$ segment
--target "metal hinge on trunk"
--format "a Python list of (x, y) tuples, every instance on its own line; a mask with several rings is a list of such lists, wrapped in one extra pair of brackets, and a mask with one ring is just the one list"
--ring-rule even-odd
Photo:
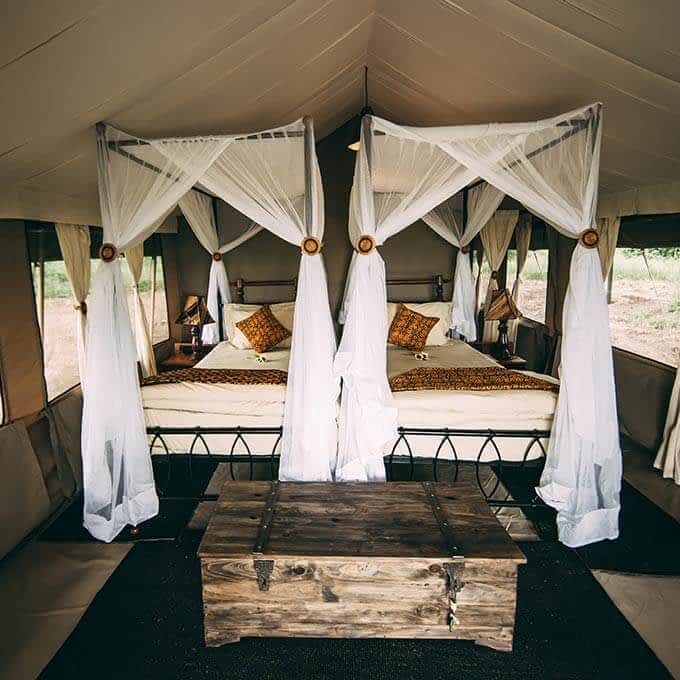
[(447, 576), (448, 584), (448, 594), (449, 608), (448, 621), (449, 629), (452, 630), (454, 626), (459, 625), (460, 622), (456, 615), (457, 609), (457, 593), (461, 591), (464, 586), (462, 577), (465, 564), (463, 560), (455, 560), (457, 561), (444, 563), (443, 568)]
[(254, 566), (258, 582), (258, 587), (260, 591), (268, 591), (269, 587), (269, 581), (273, 570), (274, 562), (273, 560), (264, 560), (256, 559), (254, 562)]

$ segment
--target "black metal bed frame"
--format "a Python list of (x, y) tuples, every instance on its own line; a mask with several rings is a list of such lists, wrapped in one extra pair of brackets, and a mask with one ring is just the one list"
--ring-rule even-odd
[[(497, 496), (506, 472), (510, 469), (523, 471), (531, 465), (539, 471), (547, 454), (543, 443), (551, 434), (545, 430), (471, 429), (449, 428), (413, 428), (399, 427), (397, 437), (389, 453), (384, 456), (387, 479), (415, 480), (417, 466), (425, 466), (427, 477), (439, 481), (441, 468), (448, 469), (448, 479), (455, 482), (458, 478), (461, 465), (473, 464), (475, 480), (486, 502), (493, 507), (537, 508), (543, 505), (535, 494), (523, 499), (511, 498), (507, 488), (503, 497)], [(173, 477), (173, 467), (183, 464), (192, 480), (197, 461), (228, 464), (231, 478), (236, 479), (237, 466), (245, 464), (248, 479), (254, 479), (256, 464), (268, 466), (271, 478), (277, 478), (280, 445), (282, 434), (282, 427), (167, 427), (153, 426), (146, 429), (149, 439), (149, 450), (152, 456), (162, 458), (166, 467), (165, 485), (157, 483), (160, 496), (173, 499), (216, 500), (217, 494), (201, 492), (191, 496), (174, 496), (166, 492)], [(498, 439), (528, 439), (522, 459), (510, 462), (503, 459)], [(410, 438), (419, 436), (440, 437), (434, 457), (414, 456)], [(474, 461), (464, 461), (459, 458), (455, 442), (461, 438), (483, 439)], [(164, 436), (192, 436), (192, 441), (186, 453), (171, 453)], [(206, 437), (223, 435), (234, 436), (229, 452), (212, 452)], [(257, 450), (252, 440), (264, 435), (276, 437), (270, 451)], [(495, 473), (490, 490), (483, 478), (482, 471), (488, 465)], [(536, 447), (540, 453), (537, 459), (528, 457)], [(490, 451), (494, 460), (482, 460)], [(154, 447), (161, 447), (162, 453), (154, 453)], [(452, 457), (441, 457), (446, 449)], [(407, 475), (399, 474), (405, 467)]]

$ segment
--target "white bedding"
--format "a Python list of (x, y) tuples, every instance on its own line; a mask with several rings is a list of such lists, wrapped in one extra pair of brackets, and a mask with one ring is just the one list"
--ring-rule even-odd
[[(425, 390), (400, 392), (394, 394), (398, 412), (398, 424), (403, 427), (420, 428), (550, 430), (557, 400), (557, 392), (529, 390), (462, 391)], [(485, 367), (498, 365), (493, 359), (459, 340), (452, 340), (445, 345), (425, 347), (430, 359), (426, 361), (416, 361), (413, 352), (393, 345), (388, 345), (388, 377), (392, 377), (417, 367)], [(529, 440), (524, 438), (497, 440), (504, 460), (521, 460)], [(408, 437), (415, 456), (434, 456), (441, 438), (417, 435)], [(475, 460), (484, 438), (459, 438), (454, 441), (460, 459)], [(481, 460), (492, 460), (497, 457), (492, 447), (488, 446)], [(534, 447), (527, 458), (540, 457), (540, 449)], [(447, 445), (439, 455), (449, 458), (453, 457)], [(539, 377), (557, 384), (553, 377), (535, 374)], [(397, 453), (406, 453), (403, 444)]]
[[(184, 382), (173, 384), (148, 385), (141, 389), (146, 425), (166, 427), (280, 427), (282, 423), (286, 385), (253, 385), (211, 384)], [(197, 363), (196, 368), (217, 368), (261, 370), (270, 369), (288, 370), (290, 349), (273, 350), (266, 353), (266, 362), (259, 363), (255, 361), (256, 353), (251, 349), (236, 349), (226, 341), (217, 345), (204, 359)], [(277, 439), (277, 435), (252, 435), (247, 438), (253, 454), (269, 454)], [(162, 435), (170, 453), (187, 453), (194, 437), (187, 435)], [(235, 439), (234, 435), (205, 435), (212, 453), (229, 453)], [(165, 448), (157, 442), (153, 453), (165, 453)], [(234, 453), (246, 453), (239, 441)], [(199, 442), (194, 449), (197, 454), (204, 452)]]

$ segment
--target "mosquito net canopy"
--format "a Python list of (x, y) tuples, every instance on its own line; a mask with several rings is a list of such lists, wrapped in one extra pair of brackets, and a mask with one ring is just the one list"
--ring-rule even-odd
[[(601, 105), (595, 104), (553, 118), (530, 123), (424, 128), (404, 127), (376, 117), (364, 117), (350, 201), (349, 236), (356, 249), (345, 295), (343, 336), (335, 359), (336, 372), (343, 380), (337, 475), (338, 480), (379, 480), (385, 477), (382, 453), (396, 437), (397, 413), (386, 375), (387, 324), (385, 266), (376, 247), (421, 218), (454, 245), (466, 246), (497, 208), (504, 194), (512, 197), (567, 236), (579, 240), (571, 262), (570, 282), (564, 309), (564, 335), (561, 352), (561, 386), (546, 462), (538, 494), (558, 511), (558, 525), (561, 541), (574, 546), (617, 536), (621, 466), (608, 315), (598, 254), (595, 215), (601, 139)], [(460, 257), (454, 298), (452, 326), (471, 339), (475, 308), (469, 309), (470, 292), (474, 289), (467, 259)], [(471, 218), (463, 231), (446, 203), (466, 186), (476, 185)]]
[[(85, 376), (82, 445), (85, 501), (84, 524), (94, 536), (110, 542), (126, 524), (135, 525), (157, 514), (158, 505), (146, 435), (135, 359), (136, 355), (117, 255), (144, 241), (178, 202), (200, 236), (204, 246), (219, 254), (215, 228), (206, 214), (206, 203), (188, 195), (194, 185), (227, 202), (263, 228), (302, 248), (284, 414), (280, 474), (281, 479), (330, 480), (335, 459), (337, 434), (334, 411), (340, 384), (331, 366), (336, 345), (328, 299), (325, 271), (320, 251), (324, 232), (323, 190), (315, 150), (312, 120), (307, 118), (288, 125), (256, 134), (166, 139), (141, 139), (102, 124), (97, 127), (98, 172), (104, 243), (90, 298)], [(219, 269), (213, 272), (213, 285), (227, 291)]]

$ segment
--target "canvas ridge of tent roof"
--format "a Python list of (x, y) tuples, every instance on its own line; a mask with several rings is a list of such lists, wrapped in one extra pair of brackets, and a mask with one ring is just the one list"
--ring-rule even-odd
[(314, 117), (318, 141), (361, 110), (363, 65), (368, 64), (370, 104), (377, 115), (410, 126), (530, 121), (553, 116), (596, 101), (604, 103), (604, 133), (600, 179), (602, 195), (680, 180), (680, 68), (674, 28), (680, 19), (680, 5), (670, 0), (654, 0), (651, 4), (625, 0), (609, 7), (594, 0), (581, 0), (578, 5), (557, 0), (426, 0), (416, 3), (405, 0), (237, 0), (229, 3), (201, 0), (189, 5), (151, 0), (142, 6), (129, 0), (90, 2), (71, 0), (45, 5), (37, 0), (27, 0), (9, 10), (0, 30), (0, 90), (6, 103), (0, 114), (0, 218), (38, 219), (98, 223), (94, 126), (101, 119), (141, 137), (193, 136), (269, 129), (309, 114)]

